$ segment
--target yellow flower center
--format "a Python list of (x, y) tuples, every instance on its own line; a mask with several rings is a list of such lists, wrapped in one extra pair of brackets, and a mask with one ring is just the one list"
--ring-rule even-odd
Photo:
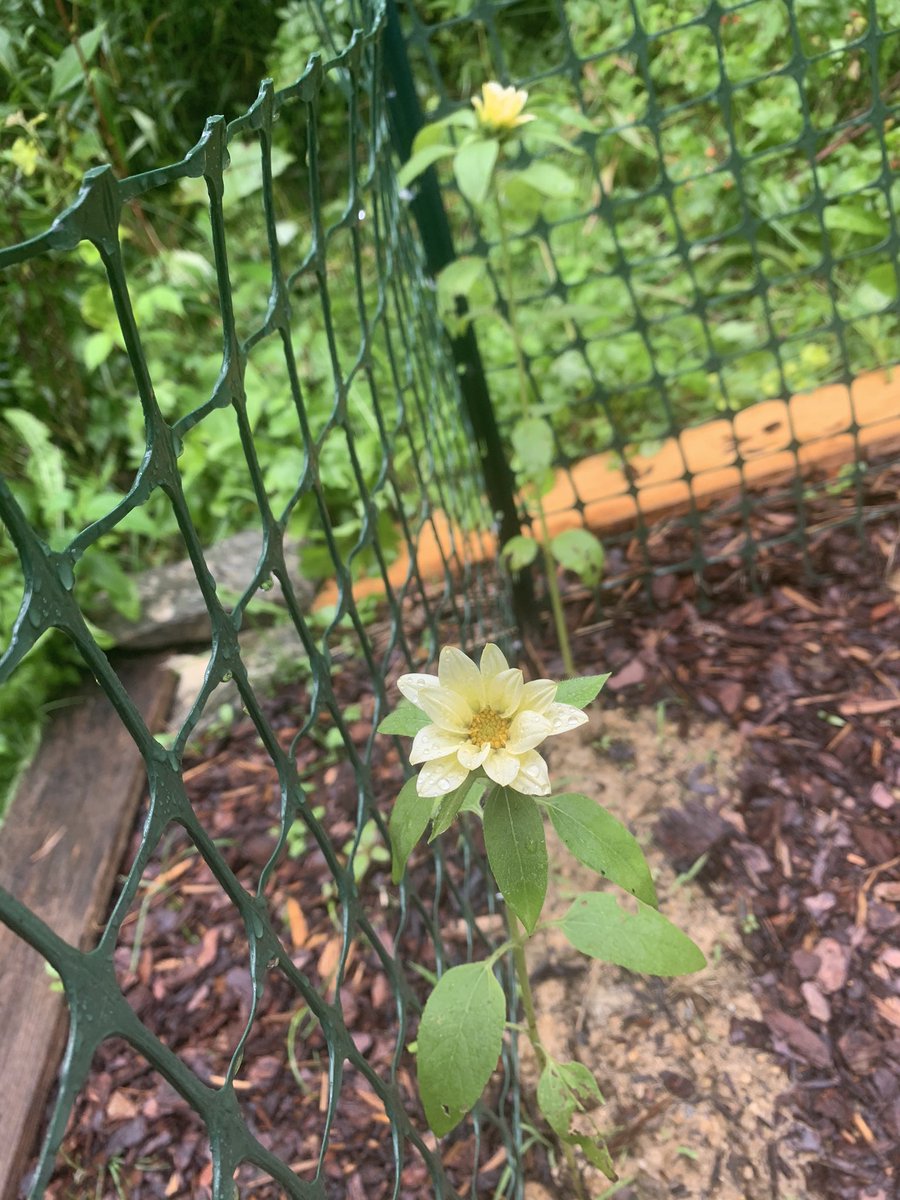
[(491, 708), (484, 708), (476, 714), (469, 728), (469, 739), (478, 746), (482, 745), (487, 741), (493, 749), (499, 749), (506, 746), (511, 722)]

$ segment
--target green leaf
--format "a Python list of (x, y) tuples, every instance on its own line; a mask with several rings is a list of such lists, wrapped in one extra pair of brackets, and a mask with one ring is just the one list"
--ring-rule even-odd
[(881, 238), (887, 236), (888, 230), (887, 221), (860, 205), (843, 205), (830, 205), (824, 209), (824, 222), (827, 229), (836, 229)]
[(562, 198), (570, 196), (575, 192), (575, 182), (565, 170), (551, 163), (542, 161), (535, 161), (516, 173), (516, 178), (529, 186), (542, 195), (549, 198)]
[(501, 553), (511, 571), (516, 571), (520, 570), (534, 561), (538, 552), (538, 543), (532, 538), (519, 535), (512, 538), (504, 544)]
[(490, 967), (484, 964), (468, 964), (449, 969), (441, 978), (426, 1004), (417, 1036), (417, 1071), (420, 1094), (429, 1126), (439, 1138), (452, 1130), (477, 1101), (490, 1078), (501, 1052), (506, 1010), (504, 994)]
[(402, 699), (395, 710), (383, 719), (379, 725), (377, 732), (384, 734), (393, 734), (403, 736), (414, 736), (419, 730), (432, 723), (430, 719), (424, 712), (413, 705), (407, 699)]
[(602, 675), (587, 676), (561, 681), (558, 686), (555, 700), (560, 703), (565, 703), (583, 709), (594, 700), (610, 677), (610, 672)]
[(392, 879), (394, 884), (399, 884), (402, 879), (409, 855), (424, 832), (430, 817), (430, 805), (428, 799), (418, 796), (416, 789), (416, 777), (411, 777), (404, 785), (397, 797), (390, 815), (389, 830), (392, 855)]
[(553, 432), (548, 422), (538, 417), (527, 417), (516, 422), (511, 435), (512, 444), (517, 458), (517, 469), (526, 476), (538, 475), (552, 465), (554, 451), (554, 443)]
[(490, 186), (492, 174), (498, 157), (499, 145), (496, 140), (479, 139), (464, 143), (457, 152), (454, 161), (454, 172), (460, 192), (474, 207), (479, 207), (485, 202)]
[(563, 531), (551, 540), (550, 545), (551, 551), (558, 562), (566, 569), (575, 572), (589, 587), (598, 584), (602, 575), (605, 557), (602, 545), (596, 537), (586, 529), (578, 528)]
[(579, 861), (654, 908), (659, 905), (650, 871), (637, 840), (612, 814), (587, 796), (571, 793), (546, 798), (541, 802), (549, 809), (552, 822), (561, 840)]
[[(49, 101), (55, 101), (84, 77), (81, 61), (75, 44), (71, 44), (66, 47), (53, 65)], [(89, 63), (96, 52), (105, 33), (105, 25), (102, 23), (81, 35), (77, 40), (85, 63)]]
[(615, 1182), (618, 1178), (611, 1156), (604, 1141), (600, 1137), (588, 1135), (575, 1135), (565, 1140), (571, 1144), (579, 1147), (591, 1164), (595, 1166), (610, 1180)]
[(451, 307), (456, 296), (468, 296), (476, 282), (484, 275), (486, 268), (485, 260), (479, 256), (464, 256), (449, 263), (439, 274), (437, 279), (438, 295), (442, 308)]
[(569, 1138), (571, 1119), (576, 1110), (603, 1104), (603, 1097), (590, 1070), (581, 1063), (575, 1062), (561, 1063), (549, 1058), (539, 1080), (537, 1095), (539, 1108), (553, 1129), (560, 1137)]
[(470, 774), (460, 787), (442, 797), (437, 806), (432, 818), (433, 822), (432, 830), (428, 840), (432, 842), (449, 828), (461, 810), (474, 780)]
[(692, 940), (653, 908), (640, 902), (636, 913), (622, 909), (612, 893), (586, 893), (577, 897), (560, 924), (565, 935), (575, 948), (588, 955), (639, 972), (663, 976), (687, 974), (702, 969), (706, 964), (705, 957)]
[(406, 187), (437, 161), (454, 154), (456, 149), (453, 145), (443, 144), (428, 145), (415, 152), (400, 169), (397, 176), (397, 182), (400, 187)]
[(488, 796), (484, 810), (484, 836), (489, 863), (497, 884), (510, 908), (522, 922), (528, 933), (532, 933), (540, 915), (547, 889), (548, 863), (542, 815), (534, 799), (509, 788), (495, 787)]

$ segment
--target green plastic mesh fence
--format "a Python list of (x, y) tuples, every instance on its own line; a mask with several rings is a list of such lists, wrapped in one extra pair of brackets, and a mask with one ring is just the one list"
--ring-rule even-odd
[[(90, 171), (76, 200), (39, 236), (0, 252), (7, 298), (21, 288), (38, 298), (43, 271), (63, 280), (84, 320), (84, 352), (98, 365), (89, 399), (133, 438), (134, 475), (125, 483), (98, 470), (96, 518), (80, 531), (26, 502), (16, 479), (0, 481), (0, 515), (19, 561), (25, 592), (0, 669), (6, 682), (49, 629), (71, 640), (137, 745), (148, 774), (142, 836), (95, 947), (71, 946), (1, 887), (0, 920), (39, 951), (63, 980), (70, 1022), (68, 1048), (29, 1196), (43, 1196), (75, 1101), (104, 1040), (123, 1038), (202, 1119), (212, 1159), (212, 1196), (343, 1196), (358, 1172), (369, 1196), (480, 1194), (479, 1170), (492, 1157), (495, 1195), (521, 1195), (515, 1046), (506, 1050), (495, 1091), (448, 1146), (437, 1147), (418, 1114), (408, 1049), (426, 986), (406, 960), (439, 974), (445, 964), (481, 954), (490, 941), (473, 914), (494, 911), (482, 857), (467, 841), (447, 857), (436, 844), (398, 893), (359, 884), (361, 858), (386, 841), (386, 817), (407, 761), (374, 733), (398, 672), (427, 669), (443, 643), (478, 644), (508, 629), (503, 588), (482, 564), (479, 538), (490, 526), (480, 468), (407, 212), (398, 197), (387, 119), (381, 39), (384, 6), (354, 14), (360, 27), (331, 61), (313, 60), (299, 81), (279, 92), (267, 81), (249, 111), (229, 124), (211, 117), (198, 144), (178, 163), (118, 181), (108, 167)], [(121, 931), (175, 830), (240, 916), (250, 1012), (222, 1080), (204, 1079), (140, 1020), (119, 985)], [(163, 550), (188, 555), (212, 623), (212, 648), (201, 688), (173, 742), (160, 740), (146, 727), (86, 615), (98, 590), (122, 581), (98, 574), (98, 551), (119, 535), (134, 550), (133, 567)], [(252, 887), (192, 805), (182, 766), (198, 722), (224, 680), (237, 686), (243, 711), (277, 773), (270, 852)], [(275, 986), (284, 993), (296, 1051), (321, 1042), (321, 1060), (296, 1105), (315, 1114), (312, 1162), (294, 1166), (278, 1154), (278, 1136), (255, 1119), (238, 1077), (265, 994)], [(273, 875), (291, 839), (327, 861), (337, 952), (326, 981), (297, 965), (285, 929), (268, 902)], [(286, 742), (242, 656), (239, 632), (277, 592), (288, 615), (278, 628), (307, 708)], [(205, 559), (217, 516), (207, 508), (209, 470), (239, 474), (233, 500), (262, 541), (242, 594), (232, 598), (218, 589)], [(381, 972), (389, 986), (381, 1001), (388, 1065), (374, 1066), (347, 1024), (342, 998), (350, 967)], [(352, 767), (351, 801), (338, 837), (296, 764), (311, 745), (320, 757), (323, 745)], [(330, 1150), (347, 1101), (348, 1075), (383, 1107), (380, 1139)], [(208, 236), (191, 243), (166, 204), (173, 190), (208, 216)], [(306, 572), (336, 582), (334, 604), (312, 610)], [(378, 622), (353, 586), (373, 579), (384, 604)], [(32, 441), (61, 490), (67, 486), (64, 460)], [(362, 711), (369, 723), (362, 741), (351, 727)], [(431, 574), (420, 573), (423, 544), (430, 548)], [(32, 429), (22, 417), (23, 455)]]
[[(557, 485), (545, 503), (550, 518), (601, 529), (608, 543), (606, 582), (691, 570), (701, 579), (720, 563), (756, 577), (766, 547), (790, 539), (813, 569), (810, 545), (824, 526), (863, 522), (897, 505), (882, 468), (897, 459), (900, 400), (891, 367), (897, 362), (897, 114), (900, 83), (900, 6), (871, 0), (852, 9), (830, 0), (748, 0), (741, 3), (569, 0), (404, 0), (401, 18), (421, 105), (435, 119), (465, 105), (487, 79), (526, 87), (532, 103), (576, 113), (567, 128), (581, 151), (577, 168), (565, 152), (538, 152), (569, 173), (573, 194), (518, 200), (512, 249), (517, 278), (530, 281), (523, 302), (527, 364), (534, 409), (552, 421), (556, 442)], [(481, 222), (456, 190), (449, 165), (438, 168), (459, 254), (488, 255), (492, 277), (473, 281), (467, 296), (474, 309), (494, 307), (499, 235), (489, 213)], [(517, 411), (514, 346), (503, 324), (485, 317), (474, 322), (499, 423), (508, 436)], [(526, 126), (518, 162), (531, 157)]]

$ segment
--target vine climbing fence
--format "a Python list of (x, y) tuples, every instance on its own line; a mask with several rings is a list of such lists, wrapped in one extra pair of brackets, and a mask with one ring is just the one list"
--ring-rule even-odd
[[(612, 14), (590, 0), (485, 0), (472, 4), (353, 3), (351, 15), (317, 4), (323, 54), (282, 91), (267, 82), (249, 111), (229, 123), (215, 116), (181, 162), (119, 180), (108, 167), (90, 171), (76, 200), (37, 236), (0, 252), (0, 289), (34, 289), (49, 271), (108, 311), (105, 375), (134, 439), (136, 468), (126, 487), (104, 479), (92, 522), (75, 531), (28, 507), (14, 480), (0, 481), (0, 510), (24, 588), (0, 671), (7, 681), (51, 629), (71, 641), (129, 732), (147, 769), (143, 834), (95, 946), (72, 946), (0, 885), (0, 920), (60, 973), (70, 1020), (68, 1048), (29, 1195), (44, 1194), (74, 1102), (105, 1038), (124, 1037), (201, 1117), (211, 1141), (213, 1196), (225, 1200), (247, 1163), (290, 1197), (330, 1195), (324, 1165), (350, 1070), (364, 1078), (382, 1105), (390, 1133), (385, 1195), (402, 1196), (411, 1162), (425, 1163), (434, 1196), (457, 1195), (455, 1180), (400, 1085), (421, 994), (396, 949), (414, 927), (435, 970), (486, 941), (472, 913), (493, 903), (477, 847), (430, 848), (428, 864), (383, 912), (357, 883), (353, 865), (371, 821), (385, 837), (385, 805), (396, 792), (373, 733), (361, 747), (349, 730), (340, 678), (349, 660), (363, 663), (374, 697), (372, 729), (390, 704), (389, 683), (402, 670), (429, 670), (441, 644), (504, 640), (532, 602), (525, 577), (510, 596), (496, 567), (497, 548), (523, 521), (504, 440), (513, 421), (511, 346), (501, 319), (460, 316), (492, 304), (494, 231), (480, 225), (448, 177), (427, 174), (411, 196), (397, 188), (396, 171), (424, 117), (447, 115), (487, 78), (524, 85), (571, 123), (584, 186), (522, 210), (513, 237), (513, 258), (530, 281), (526, 359), (535, 408), (551, 423), (556, 476), (546, 507), (558, 529), (581, 523), (606, 532), (610, 580), (736, 564), (753, 576), (768, 544), (791, 538), (808, 559), (821, 499), (843, 468), (838, 505), (826, 521), (858, 524), (898, 503), (878, 490), (879, 471), (896, 459), (900, 406), (890, 369), (897, 358), (897, 261), (894, 105), (899, 38), (873, 1), (820, 40), (806, 3), (709, 4), (676, 21), (666, 5), (633, 3)], [(249, 948), (250, 1014), (221, 1085), (200, 1078), (137, 1018), (116, 980), (115, 950), (148, 868), (172, 825), (182, 828), (239, 915)], [(170, 745), (148, 730), (90, 619), (101, 550), (123, 530), (152, 548), (154, 526), (168, 530), (188, 554), (213, 632), (204, 682)], [(183, 754), (218, 687), (230, 679), (278, 775), (280, 793), (270, 858), (248, 890), (194, 810), (183, 779)], [(303, 1176), (270, 1150), (249, 1121), (235, 1081), (272, 971), (287, 978), (326, 1043), (317, 1161)], [(213, 272), (215, 302), (202, 333), (215, 368), (205, 383), (183, 373), (183, 345), (148, 358), (154, 311), (142, 289), (141, 260), (180, 239), (162, 200), (179, 188), (204, 212), (208, 237), (196, 256)], [(341, 950), (328, 996), (296, 965), (266, 904), (271, 874), (298, 822), (327, 861), (334, 880)], [(207, 564), (198, 468), (209, 430), (229, 427), (262, 547), (237, 598), (221, 593)], [(309, 665), (309, 703), (294, 741), (283, 746), (243, 658), (239, 634), (274, 585), (290, 618), (284, 644)], [(503, 1151), (493, 1195), (522, 1196), (522, 1122), (512, 1041), (492, 1095), (458, 1136), (468, 1193), (480, 1196), (479, 1161)], [(347, 855), (338, 853), (296, 768), (297, 750), (326, 726), (336, 731), (355, 777), (354, 836)], [(376, 959), (389, 982), (393, 1045), (391, 1070), (375, 1071), (348, 1032), (340, 997), (353, 945)], [(459, 254), (477, 254), (489, 265), (465, 293), (442, 294), (429, 280)], [(263, 271), (235, 287), (235, 257), (246, 222), (257, 222)], [(314, 557), (333, 577), (333, 606), (313, 610), (302, 577)], [(678, 522), (677, 554), (658, 556), (653, 519)], [(362, 594), (374, 579), (387, 615), (375, 636)], [(304, 166), (286, 191), (275, 188), (285, 145)], [(285, 402), (274, 425), (258, 396), (274, 377)], [(338, 462), (353, 503), (341, 509), (328, 485)], [(304, 365), (310, 319), (322, 331), (316, 363)], [(725, 544), (709, 545), (725, 514), (732, 521)], [(28, 420), (10, 423), (28, 453)], [(302, 525), (303, 555), (290, 535)]]

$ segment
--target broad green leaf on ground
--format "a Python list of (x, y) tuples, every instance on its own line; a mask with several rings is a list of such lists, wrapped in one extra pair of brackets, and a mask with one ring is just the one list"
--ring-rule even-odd
[(529, 934), (533, 932), (543, 906), (547, 886), (548, 862), (542, 816), (534, 799), (510, 788), (496, 787), (488, 796), (484, 810), (484, 836), (489, 863), (496, 882), (510, 908), (522, 922)]
[(605, 559), (605, 554), (602, 545), (596, 537), (585, 528), (566, 530), (554, 537), (550, 544), (552, 554), (564, 569), (574, 572), (589, 586), (595, 586), (601, 580)]
[(516, 422), (511, 434), (511, 438), (517, 461), (517, 469), (526, 476), (537, 475), (552, 465), (554, 450), (554, 437), (552, 429), (546, 420), (538, 417), (526, 417)]
[(421, 729), (430, 724), (431, 720), (426, 714), (408, 701), (404, 699), (399, 702), (396, 709), (381, 721), (378, 727), (378, 732), (384, 734), (393, 734), (403, 736), (414, 736)]
[(700, 970), (706, 965), (705, 957), (692, 940), (653, 908), (638, 901), (638, 912), (631, 912), (621, 907), (612, 893), (586, 893), (577, 897), (560, 923), (563, 932), (574, 947), (589, 956), (642, 973), (664, 976), (687, 974)]
[(537, 1092), (538, 1106), (551, 1127), (560, 1137), (567, 1138), (571, 1131), (571, 1120), (575, 1112), (602, 1104), (603, 1098), (595, 1079), (587, 1067), (577, 1062), (562, 1063), (549, 1059), (540, 1077)]
[(504, 993), (490, 967), (484, 964), (469, 964), (452, 968), (443, 975), (428, 1000), (419, 1027), (417, 1041), (417, 1071), (420, 1093), (428, 1124), (437, 1136), (443, 1136), (456, 1126), (477, 1101), (491, 1076), (501, 1052), (506, 1012)]
[(625, 826), (604, 808), (588, 797), (576, 792), (543, 798), (541, 802), (549, 811), (553, 825), (562, 841), (578, 860), (654, 908), (659, 905), (650, 871), (638, 842)]
[(406, 187), (431, 166), (442, 158), (446, 158), (455, 152), (455, 147), (447, 144), (438, 144), (426, 146), (416, 151), (401, 168), (397, 176), (397, 182), (400, 187)]
[(518, 534), (507, 541), (504, 545), (501, 552), (502, 556), (506, 561), (510, 570), (517, 571), (533, 562), (538, 552), (538, 543), (533, 539)]
[(492, 175), (499, 151), (499, 143), (493, 139), (480, 139), (465, 143), (459, 148), (454, 160), (454, 169), (456, 180), (462, 195), (476, 207), (480, 207), (485, 201), (489, 190)]
[(411, 777), (404, 785), (397, 797), (389, 818), (389, 831), (392, 855), (392, 880), (396, 885), (401, 881), (409, 855), (425, 831), (430, 815), (430, 804), (428, 799), (418, 796), (416, 789), (416, 777)]
[(565, 703), (580, 708), (584, 708), (594, 700), (610, 677), (610, 672), (602, 675), (588, 676), (561, 681), (558, 686), (555, 700), (560, 703)]

